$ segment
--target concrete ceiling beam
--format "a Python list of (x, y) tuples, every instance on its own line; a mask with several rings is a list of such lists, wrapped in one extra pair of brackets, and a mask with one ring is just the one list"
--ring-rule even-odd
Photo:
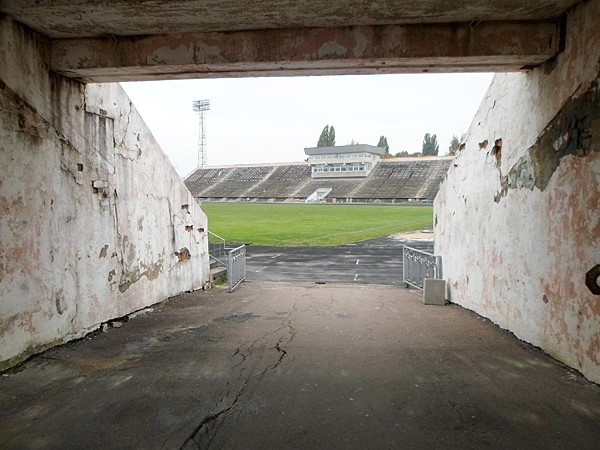
[(132, 37), (112, 37), (73, 39), (53, 39), (51, 45), (51, 68), (57, 73), (86, 82), (108, 82), (156, 79), (339, 74), (492, 71), (514, 71), (526, 69), (543, 63), (558, 53), (560, 44), (560, 26), (556, 21), (527, 23), (514, 22), (365, 26), (248, 31), (169, 34)]
[(95, 37), (110, 35), (131, 36), (179, 33), (215, 32), (278, 29), (435, 23), (467, 23), (473, 21), (543, 21), (559, 17), (580, 0), (362, 0), (130, 0), (0, 0), (0, 11), (11, 16), (17, 21), (50, 38), (72, 38)]

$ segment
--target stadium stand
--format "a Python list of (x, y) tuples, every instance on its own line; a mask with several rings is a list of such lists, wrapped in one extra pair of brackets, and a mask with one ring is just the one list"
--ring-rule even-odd
[(332, 188), (326, 198), (326, 202), (359, 203), (384, 202), (395, 203), (410, 201), (433, 201), (441, 183), (452, 161), (452, 157), (436, 157), (432, 158), (403, 158), (381, 161), (367, 178), (341, 178), (319, 179), (311, 178), (311, 169), (307, 163), (302, 163), (198, 168), (184, 181), (194, 196), (200, 200), (221, 201), (304, 201), (319, 188)]

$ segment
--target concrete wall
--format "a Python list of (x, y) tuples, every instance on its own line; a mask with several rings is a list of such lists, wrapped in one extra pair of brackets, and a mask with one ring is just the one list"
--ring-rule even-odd
[(176, 173), (127, 97), (118, 84), (84, 86), (48, 72), (49, 46), (44, 39), (4, 18), (0, 24), (0, 370), (40, 350), (83, 335), (105, 321), (128, 314), (183, 291), (201, 288), (208, 279), (206, 217)]
[(591, 380), (600, 383), (600, 296), (593, 295), (585, 284), (586, 272), (600, 262), (600, 29), (596, 21), (600, 14), (600, 2), (591, 1), (582, 4), (568, 15), (565, 49), (555, 60), (526, 73), (500, 74), (495, 77), (468, 132), (466, 146), (451, 167), (435, 201), (435, 225), (436, 250), (443, 258), (444, 274), (449, 283), (450, 300), (485, 316), (581, 372)]

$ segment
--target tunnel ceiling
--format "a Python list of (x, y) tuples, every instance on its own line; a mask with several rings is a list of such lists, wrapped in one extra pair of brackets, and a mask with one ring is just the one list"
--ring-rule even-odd
[(557, 18), (579, 0), (346, 0), (314, 0), (310, 1), (288, 0), (140, 0), (0, 0), (0, 10), (16, 20), (45, 35), (54, 38), (95, 37), (105, 35), (117, 36), (218, 31), (229, 31), (315, 27), (337, 27), (341, 26), (468, 22), (475, 21), (539, 21)]
[(503, 71), (527, 70), (549, 60), (559, 52), (564, 23), (558, 19), (579, 1), (575, 0), (344, 0), (204, 0), (0, 0), (0, 20), (9, 20), (23, 24), (49, 38), (52, 71), (85, 82), (104, 82), (161, 79), (221, 77), (434, 72)]

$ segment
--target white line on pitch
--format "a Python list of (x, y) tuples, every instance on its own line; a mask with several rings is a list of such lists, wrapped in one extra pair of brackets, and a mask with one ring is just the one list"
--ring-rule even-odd
[(265, 266), (257, 270), (255, 270), (255, 273), (259, 272), (265, 269), (267, 266)]
[(272, 255), (271, 259), (278, 258), (276, 257), (281, 256), (281, 254), (277, 254), (273, 256)]

